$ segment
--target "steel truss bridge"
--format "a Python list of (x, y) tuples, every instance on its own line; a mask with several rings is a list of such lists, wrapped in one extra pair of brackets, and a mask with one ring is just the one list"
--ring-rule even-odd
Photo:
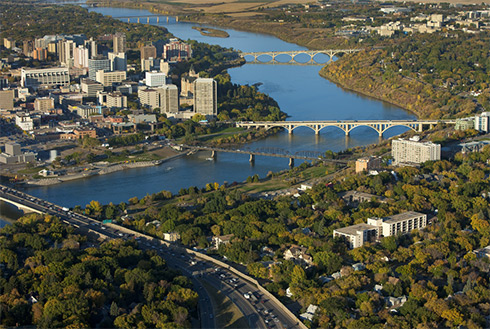
[(315, 134), (319, 134), (321, 130), (327, 127), (336, 127), (341, 129), (347, 137), (353, 129), (363, 126), (372, 128), (374, 130), (382, 137), (383, 133), (392, 127), (403, 126), (411, 129), (417, 132), (422, 132), (426, 128), (430, 129), (440, 123), (447, 124), (455, 124), (456, 120), (344, 120), (340, 121), (287, 121), (265, 122), (237, 122), (236, 127), (255, 128), (265, 128), (266, 130), (277, 127), (283, 128), (288, 130), (289, 134), (293, 134), (294, 129), (301, 127), (307, 127), (313, 130)]
[[(338, 54), (349, 54), (361, 51), (364, 49), (328, 49), (324, 50), (313, 50), (291, 51), (277, 51), (255, 52), (243, 52), (239, 53), (241, 57), (249, 56), (253, 57), (253, 60), (246, 63), (257, 63), (268, 64), (272, 63), (277, 64), (311, 64), (315, 65), (322, 64), (315, 61), (314, 57), (319, 54), (324, 54), (328, 56), (330, 60), (326, 63), (333, 61), (333, 57)], [(310, 58), (309, 62), (304, 63), (296, 61), (296, 56), (302, 54), (307, 54)], [(290, 57), (290, 60), (287, 62), (281, 62), (276, 60), (276, 57), (280, 55), (286, 55)], [(269, 61), (260, 61), (258, 58), (261, 56), (267, 56), (271, 58)]]
[(300, 160), (319, 161), (331, 162), (345, 165), (347, 161), (323, 158), (324, 153), (316, 151), (299, 151), (291, 154), (288, 150), (280, 148), (273, 148), (269, 147), (259, 148), (252, 150), (250, 148), (246, 147), (242, 149), (232, 149), (202, 146), (180, 145), (184, 149), (188, 149), (194, 151), (211, 151), (211, 158), (216, 159), (218, 152), (245, 154), (249, 155), (249, 161), (253, 163), (255, 160), (255, 156), (264, 156), (284, 158), (288, 158), (290, 167), (294, 166), (294, 159)]

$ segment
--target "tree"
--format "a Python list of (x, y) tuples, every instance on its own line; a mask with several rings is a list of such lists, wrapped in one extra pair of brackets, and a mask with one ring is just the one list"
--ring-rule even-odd
[(117, 304), (114, 300), (111, 304), (110, 309), (110, 315), (113, 317), (117, 317), (119, 314), (119, 309)]

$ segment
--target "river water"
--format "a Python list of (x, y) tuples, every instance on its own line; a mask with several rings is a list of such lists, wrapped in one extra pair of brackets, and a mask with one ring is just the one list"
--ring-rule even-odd
[[(287, 168), (289, 160), (281, 158), (257, 157), (254, 166), (248, 162), (248, 156), (233, 154), (218, 154), (216, 162), (206, 160), (210, 153), (203, 152), (195, 155), (176, 159), (157, 167), (133, 169), (106, 175), (45, 187), (31, 187), (26, 192), (64, 206), (86, 205), (92, 200), (97, 200), (105, 204), (110, 202), (119, 203), (134, 196), (141, 197), (164, 189), (176, 193), (183, 187), (196, 186), (201, 187), (210, 182), (225, 182), (242, 181), (251, 175), (257, 174), (262, 177), (270, 171), (276, 172)], [(290, 116), (287, 120), (315, 120), (414, 119), (414, 115), (392, 105), (368, 98), (342, 89), (317, 75), (322, 66), (307, 66), (260, 64), (247, 64), (241, 67), (229, 70), (233, 83), (248, 84), (262, 83), (259, 89), (273, 97), (279, 104), (280, 108)], [(292, 136), (286, 132), (246, 145), (251, 149), (270, 147), (286, 149), (291, 153), (299, 151), (338, 151), (351, 147), (370, 144), (378, 141), (378, 134), (372, 129), (360, 127), (352, 131), (350, 137), (346, 138), (340, 129), (331, 127), (322, 130), (319, 136), (315, 136), (312, 130), (305, 128), (297, 128)], [(162, 15), (159, 25), (164, 26), (172, 33), (183, 40), (192, 39), (207, 43), (230, 47), (244, 51), (299, 50), (306, 49), (297, 45), (285, 42), (271, 36), (226, 29), (230, 38), (215, 38), (204, 36), (192, 28), (195, 24), (175, 21), (173, 17), (169, 17), (169, 23)], [(145, 10), (141, 10), (114, 8), (90, 8), (89, 10), (115, 17), (153, 15)], [(389, 137), (407, 130), (403, 128), (391, 128), (384, 137)], [(156, 25), (156, 19), (152, 18), (151, 23)], [(329, 58), (318, 58), (323, 62)], [(136, 18), (131, 18), (131, 22), (136, 22)]]

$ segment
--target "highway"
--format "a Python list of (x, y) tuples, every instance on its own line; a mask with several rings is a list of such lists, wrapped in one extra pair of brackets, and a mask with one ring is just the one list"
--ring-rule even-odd
[(270, 300), (265, 299), (257, 287), (234, 274), (226, 269), (218, 267), (209, 261), (203, 260), (187, 253), (185, 248), (178, 246), (166, 246), (159, 240), (151, 241), (143, 237), (141, 233), (124, 228), (118, 229), (113, 225), (106, 225), (90, 217), (73, 212), (68, 209), (44, 200), (5, 186), (0, 185), (0, 200), (7, 202), (15, 203), (39, 212), (56, 216), (66, 223), (80, 229), (81, 232), (94, 233), (105, 239), (117, 239), (136, 240), (141, 249), (153, 249), (162, 256), (170, 267), (180, 270), (191, 279), (199, 296), (199, 308), (201, 328), (216, 328), (215, 317), (215, 311), (210, 297), (203, 284), (206, 283), (225, 294), (239, 309), (247, 320), (251, 328), (300, 328), (297, 321), (282, 311), (280, 307)]

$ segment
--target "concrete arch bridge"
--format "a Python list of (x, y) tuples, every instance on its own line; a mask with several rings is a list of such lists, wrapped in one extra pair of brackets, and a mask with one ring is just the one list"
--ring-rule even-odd
[[(253, 57), (253, 60), (247, 63), (260, 63), (267, 64), (265, 63), (296, 64), (323, 64), (315, 61), (315, 56), (319, 54), (327, 55), (329, 59), (328, 63), (332, 61), (334, 56), (338, 54), (349, 54), (361, 51), (364, 49), (328, 49), (324, 50), (311, 50), (289, 51), (276, 51), (254, 52), (241, 52), (239, 53), (241, 57), (245, 58), (246, 56)], [(296, 60), (296, 56), (301, 54), (305, 54), (309, 56), (310, 60), (305, 63), (299, 62)], [(280, 55), (286, 55), (290, 57), (290, 60), (287, 62), (281, 62), (275, 59)], [(265, 62), (258, 60), (262, 56), (266, 56), (270, 57), (270, 60)]]
[(264, 128), (267, 130), (275, 127), (279, 127), (288, 130), (289, 134), (293, 134), (294, 129), (301, 127), (307, 127), (313, 130), (315, 134), (319, 134), (321, 130), (327, 127), (336, 127), (344, 131), (345, 135), (349, 136), (350, 132), (354, 129), (362, 126), (369, 127), (378, 132), (379, 136), (382, 137), (383, 133), (392, 127), (403, 126), (411, 129), (417, 132), (421, 132), (425, 129), (430, 129), (439, 123), (454, 124), (456, 120), (344, 120), (340, 121), (290, 121), (268, 122), (237, 122), (236, 127), (255, 128)]

